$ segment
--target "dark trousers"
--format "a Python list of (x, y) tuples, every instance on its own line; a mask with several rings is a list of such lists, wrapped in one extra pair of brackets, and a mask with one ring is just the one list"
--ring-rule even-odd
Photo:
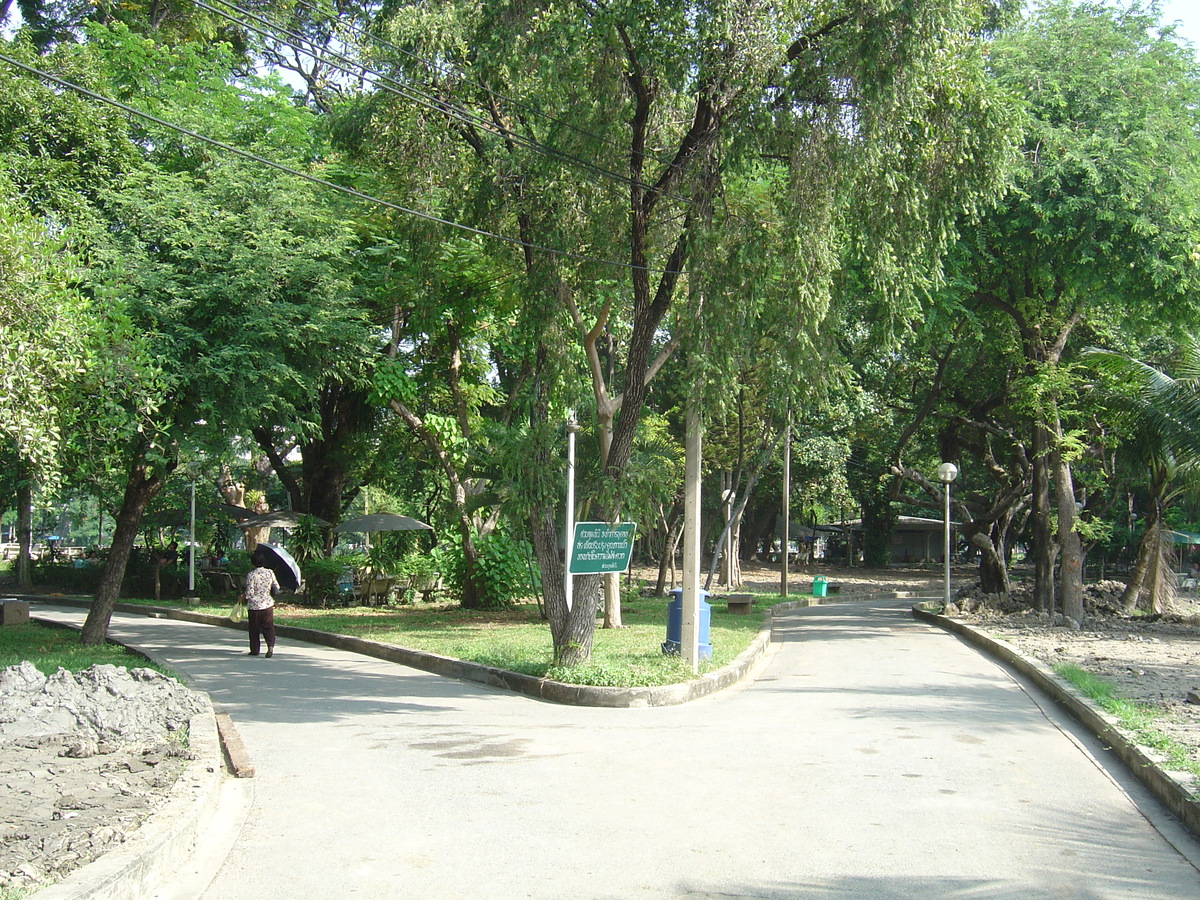
[(249, 643), (250, 653), (257, 655), (260, 651), (260, 636), (265, 639), (268, 650), (272, 650), (275, 644), (274, 607), (259, 610), (248, 609)]

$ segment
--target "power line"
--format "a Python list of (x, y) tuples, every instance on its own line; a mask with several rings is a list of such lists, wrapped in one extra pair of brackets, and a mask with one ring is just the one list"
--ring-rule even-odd
[[(515, 238), (490, 232), (396, 204), (343, 185), (305, 173), (282, 164), (175, 124), (19, 61), (1, 53), (0, 60), (29, 74), (170, 130), (179, 133), (233, 154), (311, 183), (334, 190), (343, 194), (430, 222), (528, 249), (553, 254), (561, 257), (631, 270), (653, 271), (649, 267), (592, 256), (531, 243)], [(667, 272), (664, 274), (683, 274), (676, 272)]]
[[(404, 84), (397, 79), (368, 65), (326, 48), (319, 54), (294, 42), (305, 40), (302, 36), (228, 0), (216, 0), (221, 4), (265, 26), (266, 30), (213, 7), (202, 0), (193, 0), (195, 5), (259, 35), (307, 54), (348, 75), (367, 74), (378, 80), (379, 87), (388, 92), (439, 113), (450, 119), (520, 145), (532, 151), (577, 167), (607, 180), (649, 191), (656, 191), (653, 186), (564, 152), (491, 121), (484, 117), (433, 95), (419, 88)], [(282, 40), (281, 35), (291, 40)]]
[[(468, 72), (452, 63), (441, 64), (421, 56), (358, 26), (353, 23), (341, 20), (335, 12), (330, 12), (302, 0), (297, 0), (296, 5), (313, 13), (337, 21), (353, 34), (369, 40), (379, 46), (411, 59), (431, 70), (443, 75), (448, 71), (467, 76)], [(522, 108), (554, 125), (564, 127), (580, 135), (615, 148), (624, 152), (627, 148), (610, 139), (581, 128), (571, 122), (557, 118), (527, 103), (490, 90), (489, 93), (503, 101)], [(644, 152), (640, 156), (667, 165), (671, 162)], [(289, 44), (293, 49), (304, 50)]]

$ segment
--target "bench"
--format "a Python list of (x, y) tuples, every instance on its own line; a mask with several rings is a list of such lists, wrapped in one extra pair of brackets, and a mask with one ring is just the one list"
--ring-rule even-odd
[(752, 610), (754, 599), (752, 595), (746, 594), (734, 594), (726, 597), (727, 611), (731, 613), (744, 614), (749, 614)]
[(353, 590), (353, 597), (365, 606), (378, 606), (386, 603), (395, 583), (396, 579), (390, 577), (378, 575), (367, 575)]

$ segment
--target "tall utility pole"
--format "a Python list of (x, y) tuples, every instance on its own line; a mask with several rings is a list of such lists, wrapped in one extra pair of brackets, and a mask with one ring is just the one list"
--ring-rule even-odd
[(567, 491), (565, 515), (564, 574), (564, 589), (565, 603), (568, 610), (572, 609), (573, 597), (573, 576), (571, 572), (575, 506), (575, 482), (576, 434), (579, 428), (573, 409), (568, 414), (568, 419), (565, 426), (567, 434)]
[(699, 392), (695, 390), (689, 401), (686, 415), (684, 537), (681, 624), (681, 646), (683, 659), (695, 673), (698, 669), (700, 634), (700, 605), (701, 531), (700, 527), (702, 430), (699, 411)]
[(783, 521), (782, 532), (780, 590), (780, 596), (788, 596), (788, 561), (790, 537), (790, 471), (791, 447), (790, 404), (789, 404), (784, 442), (783, 475), (782, 500), (781, 504)]

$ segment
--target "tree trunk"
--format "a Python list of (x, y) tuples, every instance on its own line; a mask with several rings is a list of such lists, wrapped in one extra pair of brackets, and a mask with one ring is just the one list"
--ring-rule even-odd
[(572, 607), (568, 611), (565, 594), (563, 562), (558, 552), (555, 510), (553, 506), (535, 505), (530, 512), (531, 537), (542, 577), (542, 590), (551, 631), (554, 665), (571, 666), (586, 662), (591, 654), (595, 621), (596, 593), (599, 583), (599, 576), (588, 576), (576, 579)]
[[(1140, 609), (1160, 613), (1164, 611), (1173, 592), (1174, 575), (1171, 565), (1166, 557), (1173, 548), (1168, 544), (1162, 521), (1162, 505), (1157, 495), (1151, 499), (1145, 521), (1144, 531), (1138, 547), (1137, 557), (1125, 590), (1120, 597), (1123, 611), (1129, 615)], [(1152, 487), (1159, 488), (1160, 484), (1156, 483)]]
[(1070, 467), (1063, 457), (1060, 449), (1056, 448), (1053, 454), (1054, 477), (1057, 509), (1058, 541), (1061, 556), (1060, 573), (1061, 600), (1063, 615), (1078, 626), (1083, 622), (1083, 584), (1082, 575), (1083, 551), (1081, 538), (1076, 528), (1077, 518), (1075, 495)]
[(663, 549), (660, 557), (658, 575), (654, 593), (654, 597), (663, 597), (666, 592), (665, 584), (668, 570), (671, 576), (671, 588), (674, 589), (674, 580), (675, 570), (674, 563), (675, 555), (682, 528), (682, 515), (678, 503), (672, 507), (673, 519), (667, 524), (666, 533)]
[(981, 550), (981, 558), (979, 569), (981, 588), (985, 594), (1008, 594), (1011, 588), (1002, 550), (998, 549), (994, 540), (987, 534), (980, 531), (972, 535), (969, 539), (970, 544)]
[(18, 535), (17, 582), (20, 587), (27, 588), (32, 587), (31, 566), (32, 522), (32, 488), (28, 479), (22, 478), (18, 484), (17, 491)]
[(603, 576), (604, 606), (604, 614), (603, 627), (607, 629), (618, 629), (623, 627), (621, 611), (620, 582), (620, 573), (608, 573)]
[(142, 456), (133, 464), (120, 509), (117, 514), (110, 550), (101, 577), (98, 589), (82, 630), (81, 640), (84, 645), (98, 645), (105, 642), (114, 606), (118, 598), (129, 558), (137, 536), (141, 519), (147, 505), (162, 488), (175, 466), (174, 461), (151, 476), (148, 464)]
[(1053, 571), (1054, 567), (1054, 555), (1050, 511), (1050, 493), (1051, 483), (1049, 459), (1050, 444), (1048, 431), (1043, 424), (1035, 422), (1032, 444), (1033, 452), (1031, 462), (1032, 475), (1031, 526), (1035, 573), (1033, 604), (1035, 609), (1049, 614), (1053, 613), (1055, 604)]

